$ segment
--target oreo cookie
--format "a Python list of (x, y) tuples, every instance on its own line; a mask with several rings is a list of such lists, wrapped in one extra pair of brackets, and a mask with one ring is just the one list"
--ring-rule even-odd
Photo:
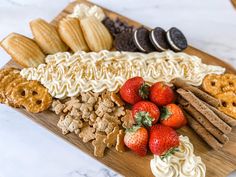
[(138, 50), (135, 44), (134, 45), (133, 36), (133, 32), (131, 31), (124, 31), (121, 33), (116, 35), (116, 37), (114, 41), (115, 46), (116, 50), (121, 51), (127, 51), (134, 52), (138, 51)]
[(159, 27), (158, 27), (154, 28), (154, 29), (150, 31), (149, 37), (152, 44), (156, 49), (157, 51), (161, 52), (167, 50), (169, 47), (166, 37), (166, 31), (163, 29)]
[(145, 52), (147, 53), (151, 52), (156, 51), (150, 40), (149, 35), (150, 31), (147, 29), (143, 27), (136, 29), (133, 34), (133, 39), (136, 46), (141, 52)]
[(187, 41), (183, 33), (178, 29), (174, 27), (173, 27), (169, 29), (166, 34), (167, 38), (167, 40), (169, 44), (173, 50), (178, 52), (183, 50), (187, 48), (188, 44), (187, 45)]

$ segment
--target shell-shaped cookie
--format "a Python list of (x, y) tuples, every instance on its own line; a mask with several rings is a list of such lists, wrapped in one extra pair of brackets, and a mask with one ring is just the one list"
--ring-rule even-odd
[(36, 19), (30, 22), (30, 24), (31, 30), (35, 40), (42, 49), (46, 54), (54, 54), (58, 52), (63, 52), (67, 50), (68, 48), (63, 42), (60, 37), (55, 27), (44, 20), (42, 19)]
[(58, 31), (62, 40), (75, 52), (80, 51), (89, 51), (89, 47), (88, 47), (83, 35), (80, 25), (79, 20), (75, 18), (65, 18), (61, 20), (58, 25)]
[(45, 62), (44, 61), (45, 56), (38, 45), (31, 39), (22, 35), (16, 33), (12, 33), (2, 40), (1, 45), (5, 50), (12, 58), (13, 60), (23, 67), (36, 67), (40, 64)]
[(109, 32), (106, 28), (100, 21), (93, 17), (88, 17), (81, 20), (80, 23), (84, 36), (85, 39), (90, 49), (91, 50), (97, 52), (101, 50), (110, 50), (112, 46), (112, 38)]

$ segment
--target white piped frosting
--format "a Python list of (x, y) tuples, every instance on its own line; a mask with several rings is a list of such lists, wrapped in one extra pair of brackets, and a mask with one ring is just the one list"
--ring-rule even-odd
[(189, 140), (190, 139), (186, 136), (182, 136), (182, 135), (179, 137), (180, 141), (179, 151), (174, 153), (174, 154), (167, 157), (162, 160), (159, 156), (154, 155), (154, 159), (151, 160), (150, 164), (152, 172), (155, 177), (205, 177), (206, 171), (206, 167), (204, 163), (202, 162), (201, 157), (195, 155), (193, 146)]
[(36, 80), (41, 82), (48, 90), (53, 97), (60, 98), (75, 96), (79, 93), (89, 91), (100, 92), (106, 89), (109, 91), (114, 91), (120, 88), (127, 79), (137, 76), (143, 77), (145, 81), (152, 83), (160, 81), (170, 82), (173, 78), (180, 78), (192, 85), (198, 86), (201, 85), (203, 79), (206, 75), (211, 73), (220, 74), (224, 73), (225, 69), (219, 66), (215, 66), (203, 64), (200, 58), (182, 53), (175, 53), (171, 51), (161, 52), (163, 53), (153, 52), (148, 54), (128, 52), (108, 51), (104, 50), (97, 53), (93, 52), (88, 53), (80, 51), (72, 55), (67, 52), (50, 55), (45, 59), (46, 64), (42, 64), (35, 68), (26, 68), (21, 71), (21, 75), (28, 80)]
[(105, 15), (102, 9), (99, 7), (95, 5), (91, 7), (88, 6), (84, 4), (79, 4), (75, 6), (74, 9), (73, 13), (67, 16), (75, 18), (79, 18), (80, 20), (84, 18), (93, 16), (94, 17), (100, 21), (102, 21), (105, 17)]

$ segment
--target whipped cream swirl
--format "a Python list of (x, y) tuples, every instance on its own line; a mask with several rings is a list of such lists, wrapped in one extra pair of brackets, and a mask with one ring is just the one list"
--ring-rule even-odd
[(162, 53), (155, 52), (147, 54), (140, 53), (124, 52), (113, 51), (111, 52), (104, 50), (97, 53), (93, 52), (88, 53), (80, 51), (72, 55), (67, 52), (50, 55), (46, 58), (46, 64), (42, 64), (35, 68), (26, 68), (21, 71), (21, 75), (28, 80), (36, 80), (41, 82), (49, 91), (49, 92), (53, 97), (60, 98), (75, 96), (79, 93), (88, 91), (101, 92), (106, 89), (109, 91), (114, 91), (120, 88), (127, 79), (137, 76), (143, 77), (145, 81), (152, 83), (160, 81), (170, 82), (173, 78), (180, 78), (192, 85), (199, 86), (206, 75), (211, 73), (220, 74), (224, 73), (225, 69), (221, 67), (203, 64), (200, 58), (182, 53), (175, 53), (171, 51), (162, 52)]
[(194, 150), (193, 146), (189, 140), (190, 139), (186, 136), (182, 136), (182, 135), (178, 138), (180, 138), (180, 142), (179, 151), (174, 153), (174, 154), (167, 157), (162, 160), (159, 156), (154, 155), (154, 159), (151, 160), (150, 164), (153, 175), (157, 177), (205, 177), (206, 169), (206, 167), (199, 156), (194, 155)]
[(72, 14), (68, 15), (70, 17), (82, 19), (84, 18), (93, 16), (94, 17), (100, 21), (102, 21), (105, 17), (105, 15), (102, 9), (99, 7), (95, 5), (91, 7), (88, 6), (84, 4), (79, 4), (75, 6)]

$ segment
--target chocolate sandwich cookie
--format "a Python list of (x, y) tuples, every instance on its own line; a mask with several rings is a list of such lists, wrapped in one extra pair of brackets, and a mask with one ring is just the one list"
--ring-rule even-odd
[(127, 51), (134, 52), (138, 51), (138, 50), (135, 44), (134, 45), (133, 36), (133, 32), (127, 32), (125, 31), (119, 34), (117, 34), (117, 35), (114, 42), (116, 50), (121, 51)]
[(161, 52), (167, 50), (169, 47), (166, 37), (166, 31), (163, 29), (159, 27), (157, 27), (152, 30), (151, 31), (149, 35), (150, 40), (155, 48), (156, 48), (157, 51)]
[(149, 33), (151, 32), (147, 29), (143, 27), (136, 29), (133, 34), (133, 37), (134, 43), (138, 49), (142, 52), (147, 52), (145, 53), (156, 51), (149, 38)]
[(188, 44), (187, 45), (187, 41), (183, 33), (178, 29), (174, 27), (173, 27), (167, 31), (167, 40), (169, 44), (173, 50), (178, 52), (183, 50), (187, 48)]

